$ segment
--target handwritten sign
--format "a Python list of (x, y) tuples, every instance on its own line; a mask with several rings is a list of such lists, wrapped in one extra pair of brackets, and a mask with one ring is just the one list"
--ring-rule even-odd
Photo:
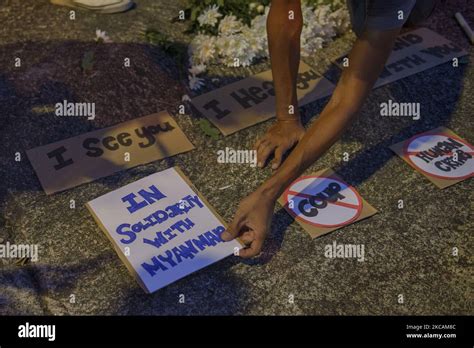
[[(420, 72), (449, 61), (450, 63), (454, 58), (469, 54), (465, 50), (433, 31), (426, 28), (421, 28), (400, 35), (396, 40), (392, 52), (385, 65), (384, 69), (379, 78), (375, 83), (374, 88), (384, 85)], [(344, 62), (347, 57), (346, 55), (336, 60), (336, 64), (341, 68), (345, 67)]]
[(391, 146), (391, 149), (396, 153), (411, 166), (425, 176), (438, 187), (442, 189), (469, 178), (474, 175), (474, 150), (473, 146), (450, 130), (442, 126), (431, 131), (419, 134), (405, 141)]
[[(275, 94), (273, 83), (272, 73), (270, 70), (225, 86), (221, 88), (192, 99), (193, 112), (206, 117), (226, 136), (238, 131), (269, 119), (275, 116)], [(304, 62), (300, 62), (300, 67), (297, 79), (297, 93), (300, 106), (330, 95), (336, 87), (330, 81), (319, 75)]]
[(142, 179), (88, 202), (86, 206), (114, 246), (119, 256), (146, 292), (151, 293), (171, 283), (236, 252), (242, 248), (241, 244), (236, 240), (225, 242), (219, 237), (225, 229), (225, 223), (196, 189), (177, 166)]
[(36, 148), (27, 151), (27, 155), (38, 176), (44, 191), (49, 194), (71, 188), (76, 186), (114, 173), (118, 171), (192, 150), (193, 146), (174, 120), (167, 112), (161, 112), (129, 121), (107, 128), (91, 132)]
[(356, 189), (346, 183), (329, 168), (308, 176), (302, 176), (292, 183), (278, 200), (288, 213), (293, 216), (304, 229), (309, 233), (312, 238), (315, 238), (368, 217), (375, 214), (376, 210), (360, 196)]

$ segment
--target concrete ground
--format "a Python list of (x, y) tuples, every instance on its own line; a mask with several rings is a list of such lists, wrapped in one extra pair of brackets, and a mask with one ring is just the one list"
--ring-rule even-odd
[[(231, 257), (187, 277), (151, 295), (145, 294), (128, 272), (84, 206), (89, 200), (172, 165), (178, 165), (227, 221), (231, 219), (240, 199), (270, 175), (270, 171), (239, 165), (216, 163), (216, 151), (227, 146), (239, 149), (251, 147), (270, 125), (269, 121), (217, 140), (205, 136), (192, 116), (176, 116), (176, 120), (196, 147), (194, 151), (138, 167), (50, 196), (45, 195), (25, 154), (25, 150), (164, 109), (175, 112), (186, 89), (180, 67), (163, 50), (146, 44), (142, 31), (148, 28), (159, 29), (181, 48), (190, 40), (182, 23), (169, 23), (186, 1), (138, 0), (134, 11), (108, 17), (78, 11), (73, 22), (67, 9), (50, 5), (47, 0), (6, 0), (0, 6), (0, 121), (2, 143), (0, 155), (0, 242), (39, 244), (39, 261), (22, 265), (11, 259), (0, 259), (0, 314), (19, 314), (90, 315), (94, 314), (185, 315), (247, 314), (330, 315), (473, 314), (473, 202), (474, 180), (467, 180), (444, 190), (437, 188), (390, 151), (388, 146), (420, 132), (444, 125), (474, 143), (473, 111), (474, 73), (472, 62), (455, 69), (445, 64), (374, 90), (365, 105), (361, 116), (334, 147), (307, 171), (331, 167), (357, 188), (363, 197), (379, 211), (377, 215), (314, 240), (277, 205), (271, 234), (260, 257), (246, 261)], [(459, 8), (474, 26), (474, 8), (462, 0), (442, 2), (427, 26), (467, 49), (472, 56), (473, 49), (452, 17)], [(47, 108), (63, 99), (95, 102), (99, 117), (92, 121), (57, 118)], [(420, 121), (379, 117), (379, 104), (388, 99), (421, 103), (422, 115)], [(305, 61), (330, 78), (329, 62), (349, 48), (355, 36), (350, 32)], [(247, 69), (210, 68), (207, 91), (244, 77), (268, 69), (268, 62), (262, 62)], [(366, 262), (358, 262), (354, 259), (329, 259), (324, 257), (324, 246), (333, 242), (365, 245)], [(311, 124), (324, 107), (326, 99), (303, 107), (304, 122)], [(86, 51), (95, 51), (95, 63), (90, 73), (81, 72), (81, 59)], [(114, 43), (99, 46), (93, 41), (96, 28), (107, 31)], [(122, 69), (123, 57), (132, 58), (132, 69)], [(22, 57), (22, 67), (13, 68), (15, 57)], [(349, 162), (342, 162), (343, 152), (351, 153)], [(179, 294), (185, 294), (186, 304), (178, 303)], [(400, 210), (397, 206), (399, 198), (404, 200), (405, 208)], [(76, 200), (76, 209), (69, 209), (70, 199)], [(16, 151), (22, 154), (21, 162), (14, 161)], [(453, 247), (459, 248), (459, 256), (452, 256)], [(232, 184), (226, 191), (217, 189)], [(403, 304), (397, 301), (403, 295)]]

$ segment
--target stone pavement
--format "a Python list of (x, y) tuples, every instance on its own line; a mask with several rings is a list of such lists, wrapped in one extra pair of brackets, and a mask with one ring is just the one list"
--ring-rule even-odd
[[(365, 105), (361, 116), (334, 147), (310, 168), (309, 172), (331, 166), (380, 212), (375, 216), (314, 240), (277, 205), (271, 234), (260, 257), (245, 261), (231, 257), (187, 277), (151, 295), (145, 294), (128, 272), (84, 206), (87, 201), (155, 172), (177, 164), (226, 220), (231, 219), (239, 200), (270, 175), (270, 171), (240, 165), (216, 163), (216, 151), (227, 147), (249, 149), (273, 122), (269, 121), (215, 141), (202, 133), (195, 118), (177, 115), (176, 120), (196, 147), (194, 151), (138, 167), (50, 196), (45, 195), (34, 172), (25, 155), (25, 150), (164, 109), (175, 112), (185, 91), (185, 79), (173, 60), (158, 48), (147, 45), (141, 32), (148, 28), (158, 29), (184, 48), (190, 39), (182, 23), (169, 23), (186, 1), (137, 0), (138, 8), (123, 14), (106, 17), (78, 11), (75, 22), (68, 19), (68, 10), (50, 5), (47, 0), (7, 0), (0, 7), (0, 126), (2, 137), (0, 157), (0, 242), (39, 244), (39, 262), (20, 266), (14, 260), (0, 259), (0, 314), (107, 314), (167, 315), (264, 314), (339, 314), (352, 315), (375, 314), (473, 314), (472, 240), (474, 180), (468, 180), (444, 190), (438, 189), (389, 150), (388, 146), (417, 133), (444, 125), (474, 143), (473, 110), (474, 73), (471, 62), (455, 70), (446, 64), (374, 90)], [(472, 47), (453, 18), (454, 12), (460, 8), (470, 23), (474, 23), (474, 9), (461, 0), (441, 4), (427, 26), (472, 52)], [(44, 108), (64, 99), (95, 102), (98, 116), (94, 121), (58, 118)], [(330, 78), (329, 62), (349, 48), (354, 36), (350, 32), (305, 61)], [(388, 99), (421, 103), (422, 119), (380, 118), (379, 104)], [(214, 66), (209, 73), (209, 90), (269, 68), (266, 61), (248, 68), (232, 69)], [(324, 246), (333, 242), (365, 244), (366, 261), (324, 258)], [(303, 119), (310, 125), (324, 107), (326, 99), (303, 107)], [(96, 52), (92, 73), (81, 72), (81, 59), (88, 50)], [(114, 43), (98, 45), (93, 41), (96, 28), (107, 31)], [(122, 69), (124, 56), (132, 59), (132, 69)], [(14, 57), (22, 57), (22, 68), (13, 69)], [(351, 153), (349, 162), (341, 162), (343, 152)], [(398, 210), (398, 199), (404, 199), (406, 209)], [(451, 256), (452, 247), (459, 247), (459, 257)], [(24, 159), (15, 163), (14, 154), (19, 151)], [(178, 304), (179, 294), (185, 294), (186, 304)], [(69, 209), (70, 199), (76, 200), (76, 209)], [(397, 303), (399, 293), (404, 295), (404, 304)], [(218, 190), (231, 183), (230, 189)], [(287, 301), (293, 293), (294, 303)]]

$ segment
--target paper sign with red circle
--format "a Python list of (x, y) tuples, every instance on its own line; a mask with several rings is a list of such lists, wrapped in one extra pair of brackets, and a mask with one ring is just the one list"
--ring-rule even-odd
[(420, 172), (436, 185), (441, 188), (444, 188), (471, 177), (474, 175), (474, 147), (466, 141), (447, 128), (441, 127), (431, 131), (416, 135), (405, 141), (391, 146), (393, 150), (415, 169)]
[[(428, 175), (443, 179), (464, 179), (473, 175), (474, 169), (474, 150), (470, 144), (457, 137), (444, 134), (427, 134), (425, 135), (418, 135), (413, 137), (406, 142), (403, 150), (404, 154), (411, 163), (421, 171)], [(457, 143), (462, 145), (456, 149), (440, 156), (433, 160), (428, 161), (418, 156), (425, 151), (429, 151), (440, 143), (452, 142), (453, 140)], [(456, 168), (453, 168), (448, 165), (443, 165), (435, 166), (438, 162), (451, 157), (456, 163), (460, 156), (456, 150), (462, 151), (471, 156), (463, 164)]]
[(369, 205), (360, 195), (355, 188), (346, 183), (331, 170), (327, 170), (311, 175), (300, 177), (290, 185), (280, 198), (279, 201), (284, 207), (287, 212), (291, 215), (310, 233), (312, 237), (316, 237), (360, 220), (371, 215), (375, 214), (376, 210)]

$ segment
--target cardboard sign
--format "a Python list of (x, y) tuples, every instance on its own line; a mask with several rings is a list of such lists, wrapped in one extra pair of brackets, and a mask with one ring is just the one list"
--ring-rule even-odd
[(98, 130), (29, 150), (26, 153), (37, 175), (46, 194), (50, 194), (77, 186), (128, 168), (158, 160), (191, 150), (193, 146), (168, 112), (161, 112), (129, 121), (107, 128)]
[(425, 176), (438, 187), (442, 189), (471, 177), (474, 175), (474, 150), (473, 146), (450, 130), (443, 127), (442, 127), (417, 135), (407, 140), (391, 146), (391, 149), (396, 153), (411, 166)]
[(151, 293), (193, 272), (203, 268), (241, 249), (241, 244), (236, 240), (225, 242), (219, 237), (225, 229), (225, 224), (205, 199), (194, 187), (177, 166), (149, 176), (88, 202), (86, 206), (114, 246), (119, 256), (146, 292)]
[[(198, 114), (207, 118), (226, 136), (238, 131), (269, 119), (275, 116), (275, 92), (273, 86), (272, 72), (269, 70), (264, 72), (225, 86), (221, 88), (192, 99), (193, 111)], [(319, 75), (303, 62), (300, 62), (297, 84), (297, 91), (299, 107), (331, 94), (335, 87), (330, 81)]]
[[(375, 83), (374, 88), (379, 87), (386, 84), (420, 72), (449, 61), (456, 57), (459, 57), (468, 54), (465, 50), (433, 31), (426, 28), (421, 28), (400, 35), (396, 40), (391, 54), (379, 78)], [(344, 68), (343, 60), (347, 57), (346, 55), (336, 60), (336, 64), (341, 68)]]
[(302, 176), (292, 183), (278, 200), (288, 213), (293, 216), (304, 229), (309, 233), (312, 238), (315, 238), (373, 215), (377, 212), (374, 208), (361, 197), (355, 188), (346, 183), (330, 169), (323, 170), (308, 176)]

